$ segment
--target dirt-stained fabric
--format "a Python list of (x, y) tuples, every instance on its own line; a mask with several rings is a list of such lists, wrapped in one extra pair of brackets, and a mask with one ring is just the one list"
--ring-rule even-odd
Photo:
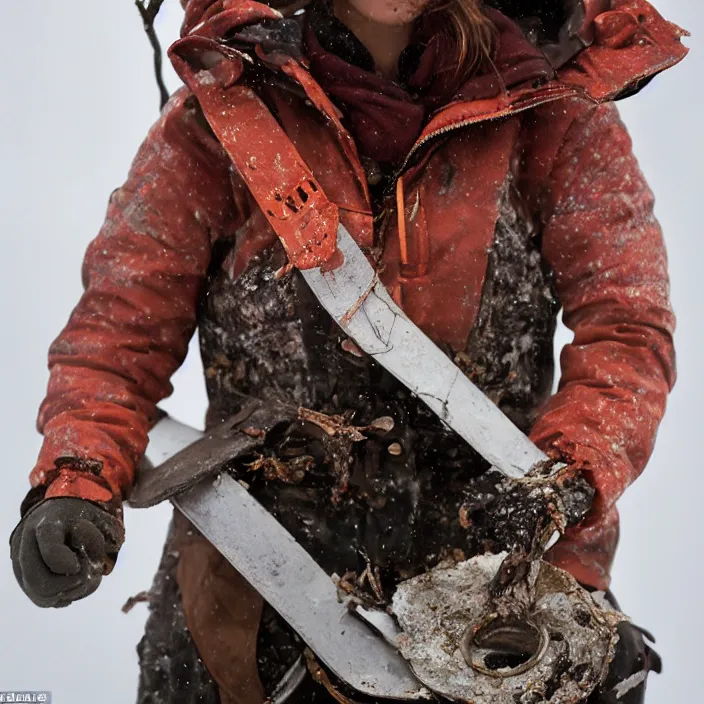
[(261, 704), (264, 699), (264, 691), (258, 675), (256, 644), (264, 601), (215, 548), (180, 514), (174, 513), (174, 548), (180, 553), (176, 574), (187, 624), (200, 655), (207, 664), (209, 672), (217, 683), (222, 704)]
[(200, 657), (187, 624), (180, 591), (176, 576), (180, 555), (177, 545), (178, 533), (173, 524), (169, 528), (163, 555), (148, 596), (149, 612), (144, 635), (138, 646), (140, 673), (137, 704), (221, 704), (218, 688)]
[[(335, 443), (322, 432), (320, 442), (309, 442), (306, 428), (286, 445), (265, 448), (279, 460), (310, 457), (312, 464), (303, 478), (281, 480), (250, 471), (251, 459), (233, 463), (232, 470), (329, 573), (364, 572), (366, 559), (381, 573), (381, 581), (392, 589), (400, 578), (411, 576), (456, 550), (469, 557), (489, 549), (505, 549), (534, 534), (528, 526), (508, 525), (502, 537), (496, 497), (509, 495), (498, 473), (484, 477), (488, 464), (467, 445), (456, 438), (424, 404), (341, 333), (297, 272), (278, 279), (276, 275), (286, 258), (278, 243), (254, 255), (243, 273), (232, 272), (232, 262), (237, 260), (237, 243), (232, 244), (208, 275), (208, 291), (199, 310), (200, 339), (210, 405), (209, 422), (214, 425), (238, 412), (246, 394), (267, 401), (283, 401), (347, 419), (347, 424), (372, 429), (379, 419), (389, 419), (392, 427), (382, 432), (366, 431), (363, 441)], [(477, 324), (462, 349), (453, 355), (466, 373), (524, 430), (529, 430), (536, 412), (546, 399), (552, 384), (552, 338), (557, 310), (550, 273), (542, 261), (530, 220), (522, 210), (511, 174), (501, 192), (501, 204)], [(460, 524), (461, 510), (464, 505), (474, 521), (474, 530)], [(518, 517), (520, 500), (514, 495)], [(493, 508), (495, 521), (488, 520)]]

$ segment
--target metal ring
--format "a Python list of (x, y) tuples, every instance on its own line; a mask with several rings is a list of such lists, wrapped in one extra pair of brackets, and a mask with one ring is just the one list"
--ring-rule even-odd
[(535, 631), (539, 638), (539, 642), (535, 652), (527, 661), (514, 668), (490, 669), (483, 662), (479, 662), (475, 656), (478, 647), (474, 641), (479, 632), (502, 618), (497, 614), (492, 614), (482, 625), (467, 628), (460, 642), (460, 650), (467, 664), (474, 670), (479, 673), (493, 678), (504, 679), (521, 675), (535, 667), (544, 657), (547, 652), (550, 641), (549, 633), (544, 626), (539, 626), (527, 620), (524, 623)]

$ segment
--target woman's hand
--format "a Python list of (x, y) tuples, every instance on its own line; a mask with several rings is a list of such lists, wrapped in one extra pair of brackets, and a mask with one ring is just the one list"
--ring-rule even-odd
[(124, 538), (124, 526), (122, 521), (96, 505), (86, 500), (64, 497), (43, 501), (27, 513), (12, 533), (10, 540), (11, 556), (15, 575), (22, 589), (35, 604), (42, 607), (63, 607), (94, 592), (105, 574), (110, 572)]

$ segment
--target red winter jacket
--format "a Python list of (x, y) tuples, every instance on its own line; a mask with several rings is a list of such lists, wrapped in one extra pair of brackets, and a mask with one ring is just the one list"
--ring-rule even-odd
[[(546, 85), (521, 85), (490, 99), (453, 103), (435, 113), (418, 142), (399, 189), (399, 226), (387, 233), (382, 279), (413, 320), (438, 342), (461, 351), (476, 320), (501, 194), (508, 183), (515, 184), (541, 238), (544, 261), (552, 268), (565, 322), (576, 336), (563, 352), (560, 389), (540, 412), (531, 435), (541, 447), (568, 457), (589, 473), (598, 492), (594, 511), (553, 549), (551, 558), (585, 583), (605, 588), (617, 540), (616, 500), (646, 465), (675, 375), (665, 252), (650, 193), (631, 151), (631, 142), (611, 100), (637, 88), (649, 77), (678, 62), (686, 52), (679, 41), (683, 33), (642, 0), (585, 3), (588, 11), (577, 36), (590, 47), (573, 55)], [(139, 151), (125, 185), (112, 196), (104, 227), (87, 251), (84, 266), (85, 293), (50, 351), (51, 379), (37, 422), (46, 439), (30, 479), (40, 497), (75, 496), (112, 505), (128, 497), (159, 401), (171, 393), (170, 377), (182, 362), (195, 327), (196, 310), (215, 242), (238, 232), (238, 263), (275, 240), (275, 235), (199, 111), (194, 97), (184, 88), (173, 97)], [(297, 92), (268, 88), (278, 119), (331, 201), (339, 207), (342, 221), (362, 246), (370, 245), (373, 223), (365, 175), (352, 143), (333, 108), (305, 68), (296, 63)], [(210, 7), (216, 18), (192, 31), (212, 34), (268, 16), (269, 9), (254, 2), (193, 2), (190, 6)]]

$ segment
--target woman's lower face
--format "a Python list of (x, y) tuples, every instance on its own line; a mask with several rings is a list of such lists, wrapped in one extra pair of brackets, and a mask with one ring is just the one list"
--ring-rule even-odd
[(336, 0), (341, 5), (347, 5), (360, 14), (372, 21), (389, 25), (405, 25), (417, 19), (431, 3), (431, 0)]

